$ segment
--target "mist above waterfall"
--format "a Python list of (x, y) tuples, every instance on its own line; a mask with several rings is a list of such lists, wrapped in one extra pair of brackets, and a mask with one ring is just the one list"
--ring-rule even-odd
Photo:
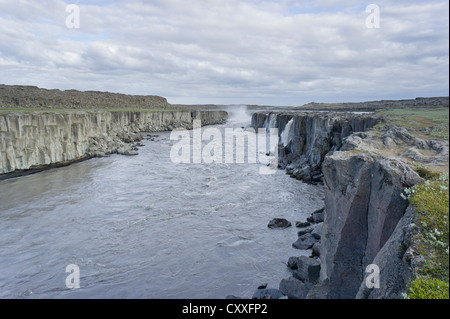
[(230, 105), (225, 107), (225, 109), (228, 113), (229, 115), (228, 122), (234, 125), (248, 126), (251, 122), (251, 118), (252, 116), (248, 109), (247, 105)]

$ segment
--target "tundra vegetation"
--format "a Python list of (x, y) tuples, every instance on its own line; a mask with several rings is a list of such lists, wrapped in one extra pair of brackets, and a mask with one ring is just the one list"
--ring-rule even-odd
[[(415, 207), (417, 214), (415, 224), (417, 231), (413, 238), (416, 248), (416, 252), (421, 258), (415, 270), (415, 276), (409, 284), (405, 297), (411, 299), (449, 299), (449, 180), (448, 167), (439, 173), (436, 172), (436, 168), (413, 162), (412, 165), (414, 169), (425, 181), (405, 190), (402, 196), (409, 199), (411, 205)], [(442, 108), (391, 109), (376, 112), (385, 116), (389, 123), (406, 128), (412, 134), (420, 138), (429, 139), (449, 140), (449, 110), (447, 106)]]
[(417, 212), (417, 216), (415, 220), (415, 224), (418, 230), (413, 239), (415, 243), (416, 253), (422, 257), (415, 270), (415, 276), (409, 284), (405, 298), (414, 299), (449, 299), (449, 175), (446, 173), (436, 177), (434, 176), (410, 188), (404, 190), (403, 197), (409, 199), (410, 204), (414, 206)]
[(407, 128), (410, 133), (421, 138), (434, 139), (449, 140), (449, 107), (442, 107), (440, 108), (428, 108), (406, 109), (391, 109), (379, 111), (377, 113), (385, 116), (389, 123), (399, 126)]

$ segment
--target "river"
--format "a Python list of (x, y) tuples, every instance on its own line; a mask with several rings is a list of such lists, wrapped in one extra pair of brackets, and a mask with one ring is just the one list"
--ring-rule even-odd
[[(310, 255), (308, 251), (297, 250), (290, 246), (297, 238), (295, 226), (283, 230), (267, 228), (267, 223), (274, 218), (285, 218), (292, 222), (305, 220), (315, 210), (323, 207), (323, 189), (319, 186), (308, 185), (291, 178), (281, 170), (269, 175), (260, 174), (261, 164), (173, 164), (170, 158), (170, 151), (177, 141), (170, 139), (170, 132), (158, 133), (154, 141), (144, 140), (138, 156), (129, 157), (118, 155), (90, 160), (22, 177), (0, 181), (0, 298), (134, 298), (183, 299), (224, 298), (229, 294), (249, 298), (260, 284), (267, 282), (270, 288), (277, 288), (280, 280), (290, 275), (285, 263), (290, 256)], [(79, 288), (69, 289), (65, 281), (71, 274), (65, 271), (68, 265), (76, 265), (79, 270)], [(213, 127), (223, 131), (226, 127), (248, 125), (251, 119), (246, 117)]]

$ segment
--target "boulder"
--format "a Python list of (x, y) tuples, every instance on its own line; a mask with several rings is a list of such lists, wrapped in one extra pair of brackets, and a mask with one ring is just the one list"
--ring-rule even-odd
[(282, 279), (279, 285), (279, 291), (290, 299), (305, 299), (309, 290), (309, 287), (304, 283), (300, 280), (293, 277), (291, 277), (287, 279)]
[(269, 222), (268, 227), (272, 229), (277, 228), (283, 229), (292, 226), (290, 222), (285, 219), (279, 218), (275, 218)]
[(298, 279), (305, 283), (309, 283), (314, 284), (318, 283), (320, 276), (320, 261), (314, 258), (310, 258), (305, 256), (301, 256), (296, 259), (296, 270), (293, 274), (294, 278)]
[(324, 208), (322, 208), (312, 213), (310, 217), (307, 218), (307, 221), (311, 223), (320, 223), (324, 221)]
[(311, 226), (311, 223), (309, 222), (298, 222), (300, 221), (296, 222), (296, 227), (301, 228), (307, 227)]
[(293, 247), (297, 249), (308, 250), (306, 249), (311, 249), (313, 245), (317, 242), (317, 239), (310, 233), (306, 233), (298, 238), (298, 240), (292, 244)]
[(300, 237), (308, 233), (312, 233), (314, 229), (312, 228), (307, 228), (303, 230), (302, 230), (297, 233), (299, 237)]
[(268, 284), (269, 283), (264, 283), (260, 285), (259, 285), (257, 289), (263, 289), (267, 288)]
[(301, 258), (299, 257), (290, 257), (287, 264), (287, 267), (291, 269), (297, 269), (298, 267), (298, 258)]

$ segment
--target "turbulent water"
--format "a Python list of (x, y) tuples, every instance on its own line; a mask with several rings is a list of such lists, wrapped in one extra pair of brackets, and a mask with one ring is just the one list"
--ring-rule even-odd
[[(0, 181), (0, 298), (224, 298), (230, 294), (250, 298), (259, 284), (268, 283), (269, 287), (277, 288), (281, 279), (289, 276), (286, 264), (289, 257), (310, 254), (292, 248), (291, 244), (297, 239), (295, 226), (284, 230), (272, 230), (266, 226), (271, 219), (281, 217), (292, 221), (303, 221), (315, 210), (322, 206), (323, 193), (321, 188), (301, 183), (289, 177), (282, 170), (270, 175), (259, 174), (260, 164), (173, 164), (170, 159), (170, 150), (177, 141), (171, 140), (169, 133), (159, 133), (154, 141), (144, 141), (138, 156), (128, 157), (118, 155), (95, 159), (19, 178)], [(68, 289), (66, 285), (66, 265), (76, 264), (80, 271), (80, 289)], [(228, 126), (250, 124), (246, 116), (241, 124), (234, 121), (216, 127), (222, 130)]]

